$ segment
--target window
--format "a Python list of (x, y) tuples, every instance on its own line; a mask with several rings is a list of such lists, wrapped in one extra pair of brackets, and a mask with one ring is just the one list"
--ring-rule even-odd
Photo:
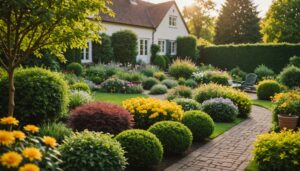
[(165, 53), (166, 46), (164, 45), (166, 44), (165, 41), (166, 40), (158, 40), (158, 44), (160, 47), (160, 53)]
[(177, 49), (176, 45), (176, 41), (170, 41), (171, 47), (171, 55), (176, 55), (176, 49)]
[(140, 39), (139, 44), (139, 55), (148, 55), (148, 39)]
[(177, 22), (176, 24), (177, 20), (177, 17), (175, 16), (169, 16), (169, 26), (174, 27), (176, 27)]
[(92, 42), (90, 41), (87, 43), (88, 47), (89, 48), (84, 48), (82, 51), (82, 55), (81, 62), (83, 63), (87, 63), (92, 62)]

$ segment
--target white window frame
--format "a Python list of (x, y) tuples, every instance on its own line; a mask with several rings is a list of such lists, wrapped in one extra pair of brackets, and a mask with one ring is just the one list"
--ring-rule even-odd
[(160, 45), (160, 49), (159, 53), (161, 54), (165, 54), (166, 52), (166, 40), (159, 39), (158, 42), (159, 47)]
[(176, 55), (177, 51), (177, 46), (176, 41), (172, 40), (170, 41), (171, 45), (171, 50), (170, 48), (171, 52), (171, 55)]
[(149, 39), (141, 38), (139, 40), (138, 46), (139, 44), (139, 50), (138, 48), (139, 52), (139, 55), (142, 56), (148, 56), (149, 52)]
[(177, 16), (170, 15), (169, 18), (169, 26), (172, 27), (177, 27)]
[(88, 47), (89, 48), (84, 48), (82, 51), (82, 57), (81, 62), (84, 63), (91, 63), (92, 61), (92, 42), (90, 41), (87, 43)]

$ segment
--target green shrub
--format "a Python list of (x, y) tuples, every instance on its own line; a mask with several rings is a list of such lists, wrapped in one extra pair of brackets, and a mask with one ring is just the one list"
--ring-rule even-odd
[(155, 66), (147, 66), (144, 68), (143, 66), (143, 70), (142, 68), (141, 73), (148, 77), (153, 77), (155, 72), (158, 72), (160, 70)]
[(72, 62), (74, 63), (69, 63), (71, 64), (67, 65), (67, 69), (66, 67), (67, 71), (68, 71), (77, 75), (77, 76), (81, 76), (83, 73), (83, 67), (80, 63)]
[(197, 87), (198, 85), (198, 83), (193, 79), (189, 79), (185, 81), (185, 86), (187, 86), (193, 88)]
[(272, 78), (275, 74), (273, 70), (262, 64), (255, 68), (254, 73), (258, 76), (258, 80), (263, 80), (265, 78)]
[[(46, 121), (51, 121), (57, 119), (67, 112), (68, 98), (68, 86), (62, 77), (61, 74), (44, 69), (40, 68), (28, 68), (26, 69), (20, 69), (16, 70), (14, 79), (15, 85), (15, 103), (16, 105), (14, 115), (17, 119), (21, 120), (23, 124), (29, 123), (36, 124)], [(8, 77), (6, 76), (0, 80), (0, 90), (1, 94), (0, 103), (0, 113), (2, 116), (7, 113), (8, 100), (8, 90), (9, 84)]]
[(137, 52), (137, 44), (138, 40), (136, 34), (129, 30), (124, 30), (120, 31), (113, 33), (111, 38), (112, 42), (113, 51), (114, 55), (114, 60), (116, 61), (124, 64), (129, 63), (135, 64), (136, 60)]
[(91, 93), (91, 90), (88, 84), (84, 82), (79, 82), (75, 83), (72, 85), (70, 87), (71, 90), (79, 90), (84, 91), (88, 93)]
[(198, 87), (195, 91), (194, 95), (194, 99), (200, 103), (201, 103), (206, 100), (213, 98), (221, 97), (230, 99), (238, 108), (239, 110), (239, 115), (237, 116), (245, 118), (250, 114), (251, 108), (251, 101), (247, 94), (238, 90), (234, 89), (230, 87), (214, 84), (208, 84), (206, 85), (202, 85)]
[(130, 166), (140, 167), (144, 167), (155, 166), (159, 165), (162, 159), (163, 155), (163, 148), (161, 143), (157, 137), (153, 134), (147, 131), (141, 130), (128, 130), (122, 132), (115, 137), (116, 140), (120, 142), (122, 146), (125, 150), (126, 151), (125, 155), (128, 160)]
[(184, 116), (182, 120), (182, 123), (188, 127), (191, 131), (193, 135), (195, 141), (201, 140), (208, 137), (213, 133), (214, 129), (214, 123), (210, 116), (207, 114), (201, 111), (200, 111), (192, 110), (194, 111), (189, 111), (185, 112)]
[(194, 110), (200, 110), (201, 108), (201, 104), (196, 101), (192, 99), (181, 98), (177, 98), (177, 99), (172, 100), (178, 104), (179, 105), (183, 107), (181, 108), (185, 111)]
[(179, 122), (171, 121), (163, 121), (156, 123), (149, 128), (148, 131), (154, 134), (159, 139), (163, 146), (164, 152), (164, 153), (169, 154), (179, 154), (183, 153), (190, 148), (191, 144), (192, 144), (193, 138), (191, 131), (186, 126)]
[(157, 95), (163, 94), (167, 93), (168, 89), (165, 85), (159, 84), (155, 85), (150, 89), (150, 94)]
[(290, 63), (291, 64), (297, 67), (300, 67), (300, 57), (298, 56), (294, 56), (289, 59)]
[(62, 155), (63, 165), (64, 170), (69, 171), (79, 170), (84, 171), (88, 171), (95, 170), (96, 167), (98, 171), (117, 170), (124, 170), (127, 163), (125, 156), (124, 158), (125, 153), (120, 144), (120, 143), (115, 140), (108, 134), (99, 133), (86, 131), (79, 133), (75, 133), (69, 137), (65, 138), (64, 143), (59, 147), (59, 151), (60, 151)]
[(238, 109), (233, 103), (230, 99), (218, 98), (214, 98), (204, 101), (202, 104), (202, 110), (206, 113), (210, 115), (215, 122), (233, 122), (236, 118), (238, 114)]
[(155, 72), (153, 75), (155, 78), (161, 81), (165, 80), (167, 77), (164, 72)]
[(41, 137), (45, 136), (49, 136), (53, 137), (60, 143), (62, 143), (65, 137), (66, 137), (70, 136), (73, 132), (71, 128), (66, 127), (66, 125), (62, 123), (43, 123), (40, 127), (39, 134)]
[(286, 86), (290, 88), (299, 87), (300, 87), (300, 68), (293, 66), (289, 66), (285, 68), (284, 68), (282, 72), (280, 73), (278, 77), (279, 77), (279, 81)]
[(157, 56), (157, 55), (160, 50), (160, 46), (156, 44), (152, 44), (150, 49), (151, 51), (151, 60), (150, 58), (151, 64), (152, 64), (154, 60)]
[(168, 68), (171, 63), (172, 59), (171, 58), (173, 57), (165, 55), (163, 56), (166, 62), (166, 70)]
[(196, 71), (196, 69), (197, 69), (195, 65), (191, 60), (185, 59), (176, 59), (171, 65), (169, 68), (169, 74), (174, 77), (177, 78), (178, 78), (182, 77), (187, 79), (191, 77), (192, 73)]
[(163, 80), (161, 83), (165, 85), (169, 88), (173, 88), (177, 86), (178, 86), (178, 82), (175, 80), (165, 79), (167, 80)]
[(229, 85), (230, 75), (226, 72), (215, 70), (212, 71), (208, 70), (209, 71), (198, 72), (194, 72), (192, 76), (197, 82), (203, 84), (214, 83), (222, 85)]
[(77, 82), (81, 81), (81, 79), (74, 74), (64, 74), (63, 76), (64, 80), (67, 80), (65, 81), (69, 84), (67, 85), (72, 85), (76, 83)]
[[(100, 84), (100, 89), (102, 92), (115, 93), (130, 93), (137, 89), (134, 89), (133, 87), (137, 86), (127, 81), (121, 80), (117, 78), (110, 78)], [(138, 90), (140, 89), (139, 87)]]
[(159, 55), (155, 57), (153, 61), (153, 64), (159, 67), (160, 69), (165, 70), (167, 66), (167, 64), (164, 56)]
[(106, 72), (104, 68), (95, 66), (93, 67), (91, 67), (86, 70), (86, 78), (91, 81), (95, 83), (96, 84), (100, 84), (107, 79), (108, 75), (107, 77)]
[(132, 85), (128, 87), (126, 91), (126, 93), (131, 94), (139, 94), (143, 93), (144, 89), (143, 89), (142, 85), (138, 85), (130, 84)]
[(172, 100), (176, 98), (191, 98), (192, 96), (192, 89), (190, 87), (182, 86), (178, 86), (172, 89), (168, 92), (167, 97), (168, 100)]
[(0, 79), (6, 75), (7, 75), (7, 73), (4, 69), (0, 67)]
[(144, 79), (142, 84), (144, 89), (149, 90), (150, 89), (155, 85), (159, 83), (159, 82), (160, 81), (155, 78), (152, 77)]
[(110, 37), (104, 33), (103, 33), (101, 34), (100, 35), (101, 39), (101, 43), (95, 42), (93, 42), (92, 46), (92, 50), (93, 58), (92, 58), (94, 63), (102, 63), (106, 64), (112, 61), (113, 56), (113, 52), (112, 43)]
[(300, 157), (300, 130), (294, 132), (291, 130), (284, 130), (279, 133), (275, 133), (275, 132), (259, 135), (257, 139), (254, 144), (254, 149), (253, 153), (254, 155), (254, 159), (257, 163), (259, 170), (284, 170), (295, 171), (300, 170), (300, 163), (299, 165)]
[(76, 91), (71, 91), (69, 94), (69, 108), (72, 109), (73, 109), (84, 104), (88, 103), (92, 101), (92, 98), (90, 94), (85, 91), (81, 91), (75, 90)]
[(143, 80), (144, 76), (144, 75), (138, 72), (118, 72), (116, 75), (116, 77), (122, 80), (125, 80), (131, 82), (141, 82)]
[(186, 84), (185, 83), (186, 79), (182, 77), (181, 76), (178, 80), (178, 84), (182, 86)]
[(177, 56), (182, 58), (186, 58), (187, 57), (194, 60), (195, 62), (198, 58), (198, 54), (199, 55), (197, 47), (197, 39), (193, 36), (186, 36), (182, 37), (178, 37), (176, 41), (177, 45)]
[(230, 74), (233, 79), (233, 80), (237, 81), (241, 81), (245, 79), (247, 73), (240, 69), (240, 67), (237, 67), (233, 68), (231, 71), (230, 69)]
[(273, 80), (264, 80), (260, 82), (259, 83), (257, 87), (257, 95), (259, 99), (264, 100), (271, 100), (271, 99), (273, 96), (281, 91), (281, 86), (277, 81)]

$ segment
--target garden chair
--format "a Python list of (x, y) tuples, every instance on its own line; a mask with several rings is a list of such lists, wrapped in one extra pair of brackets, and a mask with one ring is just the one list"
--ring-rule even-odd
[(240, 81), (242, 82), (237, 81), (233, 81), (232, 86), (232, 87), (242, 89), (240, 90), (247, 91), (255, 91), (255, 86), (257, 79), (257, 75), (253, 73), (250, 73), (246, 75), (245, 81)]

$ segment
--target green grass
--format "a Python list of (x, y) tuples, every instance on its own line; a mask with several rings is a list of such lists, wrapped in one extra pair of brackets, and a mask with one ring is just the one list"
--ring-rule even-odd
[(272, 110), (273, 106), (271, 101), (263, 100), (252, 100), (252, 104), (255, 105), (266, 108), (267, 109)]
[(116, 104), (121, 105), (123, 101), (131, 98), (140, 97), (148, 97), (147, 95), (141, 94), (124, 94), (108, 93), (94, 92), (94, 96), (93, 96), (96, 101), (100, 101), (113, 103)]
[(230, 123), (215, 123), (215, 128), (213, 134), (208, 138), (212, 139), (222, 134), (227, 131), (233, 127), (237, 125), (246, 119), (237, 118), (234, 122)]
[(257, 164), (254, 160), (251, 160), (246, 169), (244, 170), (247, 171), (258, 171), (259, 170)]

